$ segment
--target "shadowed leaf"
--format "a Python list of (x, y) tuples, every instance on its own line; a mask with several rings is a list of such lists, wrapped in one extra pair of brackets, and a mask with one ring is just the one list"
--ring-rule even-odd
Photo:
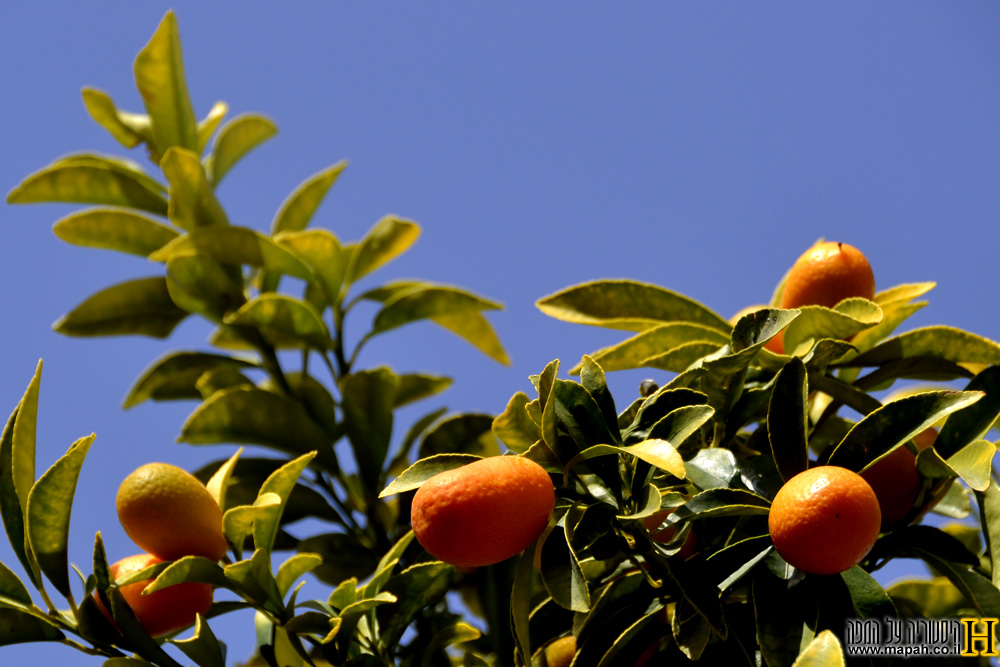
[(170, 642), (179, 649), (199, 667), (225, 667), (226, 661), (225, 645), (217, 639), (202, 616), (197, 616), (193, 637), (182, 640), (171, 640)]
[(51, 624), (29, 613), (20, 610), (0, 607), (0, 646), (4, 646), (22, 643), (61, 641), (64, 637), (63, 633)]
[(147, 400), (199, 399), (201, 395), (196, 385), (199, 378), (206, 372), (223, 367), (236, 368), (253, 368), (257, 366), (252, 362), (224, 355), (196, 352), (173, 352), (157, 360), (140, 375), (129, 391), (123, 403), (125, 409), (133, 407)]
[(92, 295), (58, 320), (53, 326), (54, 330), (64, 335), (77, 336), (142, 335), (165, 339), (188, 314), (174, 303), (169, 292), (166, 279), (162, 277), (150, 277), (131, 280), (108, 287)]

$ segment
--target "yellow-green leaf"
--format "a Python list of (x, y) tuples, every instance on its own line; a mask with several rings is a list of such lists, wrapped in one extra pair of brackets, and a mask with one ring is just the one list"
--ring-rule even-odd
[(166, 262), (174, 255), (195, 252), (211, 257), (222, 263), (252, 266), (309, 280), (313, 277), (312, 271), (303, 261), (269, 238), (249, 228), (229, 226), (215, 226), (194, 229), (188, 234), (177, 237), (169, 243), (150, 255), (150, 260)]
[(208, 172), (211, 176), (212, 183), (217, 186), (234, 165), (254, 148), (277, 134), (277, 127), (269, 118), (256, 114), (241, 114), (224, 125), (217, 136), (209, 162)]
[(824, 630), (812, 640), (795, 661), (791, 667), (842, 667), (846, 664), (843, 649), (836, 635), (831, 630)]
[(921, 356), (929, 356), (959, 363), (967, 363), (991, 365), (1000, 363), (1000, 344), (977, 335), (955, 328), (943, 326), (930, 326), (901, 334), (887, 340), (852, 360), (850, 365), (865, 366), (877, 366), (899, 359)]
[(220, 508), (224, 510), (228, 509), (227, 504), (227, 493), (232, 473), (240, 456), (244, 449), (240, 447), (223, 465), (219, 467), (206, 484), (207, 489)]
[(151, 364), (134, 383), (123, 403), (123, 408), (128, 409), (150, 399), (156, 400), (196, 399), (202, 397), (196, 385), (201, 376), (209, 371), (223, 367), (236, 369), (257, 367), (253, 362), (224, 355), (196, 352), (181, 351), (168, 353)]
[(241, 505), (230, 508), (223, 514), (223, 532), (227, 540), (233, 547), (234, 552), (237, 558), (242, 558), (242, 549), (246, 536), (251, 533), (254, 521), (265, 516), (271, 509), (280, 506), (283, 500), (274, 493), (263, 493), (256, 498), (252, 505)]
[(133, 148), (144, 141), (152, 144), (152, 134), (150, 120), (147, 115), (119, 111), (110, 96), (100, 90), (85, 87), (82, 91), (83, 101), (88, 112), (95, 121), (105, 129), (121, 144), (127, 148)]
[(159, 154), (164, 156), (169, 148), (177, 146), (193, 151), (198, 150), (197, 124), (188, 94), (183, 67), (181, 47), (176, 17), (173, 11), (168, 11), (151, 39), (135, 58), (134, 71), (137, 87), (142, 97), (152, 125), (152, 134)]
[(347, 267), (348, 257), (343, 251), (339, 240), (333, 233), (323, 229), (278, 233), (273, 239), (280, 245), (287, 248), (309, 265), (318, 279), (327, 303), (332, 305), (338, 303)]
[(266, 340), (275, 347), (309, 347), (320, 350), (327, 350), (330, 345), (330, 334), (319, 314), (312, 306), (307, 303), (282, 294), (274, 293), (264, 293), (252, 299), (235, 312), (227, 316), (224, 321), (227, 325), (253, 327), (259, 330)]
[(64, 597), (69, 595), (70, 587), (68, 564), (68, 540), (71, 509), (82, 464), (95, 436), (91, 435), (73, 443), (65, 455), (58, 460), (34, 484), (29, 495), (26, 512), (26, 529), (28, 542), (42, 571)]
[(71, 214), (55, 223), (53, 230), (56, 236), (68, 243), (81, 246), (113, 250), (142, 256), (146, 256), (162, 247), (178, 236), (178, 231), (151, 219), (133, 212), (117, 209), (97, 208)]
[(228, 219), (224, 210), (216, 198), (212, 187), (197, 154), (189, 150), (178, 148), (170, 148), (164, 155), (160, 163), (161, 168), (169, 183), (169, 205), (168, 216), (171, 222), (185, 230), (191, 231), (199, 227), (206, 227), (216, 225), (228, 225)]
[(223, 120), (229, 108), (225, 102), (217, 101), (205, 118), (197, 123), (197, 134), (198, 140), (197, 153), (201, 155), (215, 131)]
[(165, 339), (188, 314), (174, 302), (168, 289), (168, 280), (162, 277), (150, 277), (132, 280), (117, 284), (95, 293), (58, 320), (53, 326), (54, 330), (65, 335), (78, 336), (97, 336), (138, 334)]
[(601, 280), (572, 286), (539, 300), (536, 305), (544, 313), (554, 318), (574, 323), (635, 331), (643, 331), (664, 322), (687, 322), (704, 325), (729, 335), (733, 328), (727, 321), (706, 307), (688, 298), (655, 285), (626, 280)]
[(352, 283), (381, 267), (405, 252), (416, 241), (420, 234), (420, 227), (414, 222), (387, 215), (375, 224), (353, 250), (346, 278), (347, 282)]
[(222, 645), (212, 632), (206, 620), (199, 614), (196, 619), (194, 635), (190, 638), (182, 640), (175, 639), (169, 641), (174, 645), (196, 664), (200, 667), (225, 667), (225, 652)]
[[(715, 328), (687, 322), (671, 322), (645, 330), (618, 344), (601, 349), (591, 355), (594, 361), (600, 364), (602, 370), (611, 371), (643, 367), (645, 361), (664, 353), (686, 343), (699, 342), (712, 343), (716, 348), (729, 343), (729, 336)], [(581, 366), (577, 365), (569, 373), (578, 374)]]
[(260, 496), (267, 494), (276, 494), (280, 500), (280, 504), (266, 509), (262, 514), (255, 519), (253, 525), (253, 536), (255, 548), (264, 550), (269, 553), (273, 546), (280, 524), (280, 518), (291, 492), (302, 473), (316, 455), (315, 451), (301, 456), (286, 464), (270, 475), (260, 489)]
[(510, 360), (493, 328), (485, 316), (479, 311), (467, 311), (462, 313), (438, 315), (428, 318), (434, 323), (458, 336), (495, 361), (504, 365), (510, 365)]
[(279, 590), (282, 596), (286, 595), (296, 580), (320, 565), (323, 560), (321, 556), (313, 553), (298, 553), (287, 560), (280, 566), (276, 578), (276, 582)]
[(373, 333), (379, 333), (393, 329), (414, 321), (444, 316), (454, 316), (471, 312), (501, 309), (503, 305), (485, 299), (461, 289), (447, 286), (423, 285), (402, 292), (387, 300), (381, 310), (376, 314), (373, 327)]
[(801, 347), (803, 353), (809, 349), (816, 340), (823, 338), (844, 339), (881, 322), (883, 317), (882, 310), (874, 303), (862, 298), (851, 298), (840, 302), (832, 309), (819, 306), (803, 306), (799, 308), (800, 313), (784, 331), (784, 347), (787, 353), (791, 354)]
[(341, 161), (312, 176), (297, 187), (281, 205), (272, 223), (272, 235), (287, 231), (300, 231), (306, 228), (327, 193), (347, 165), (346, 161)]
[[(671, 474), (682, 480), (686, 475), (684, 461), (674, 446), (665, 440), (657, 439), (650, 439), (630, 446), (622, 447), (623, 450), (652, 465)], [(695, 409), (700, 409), (704, 406), (690, 406)]]
[(17, 497), (22, 509), (26, 508), (31, 489), (35, 482), (36, 460), (36, 434), (39, 392), (43, 361), (39, 360), (34, 374), (19, 404), (13, 426), (12, 445), (12, 468), (11, 472)]
[(243, 287), (236, 275), (211, 257), (192, 253), (174, 255), (167, 262), (166, 284), (168, 295), (174, 303), (186, 312), (199, 313), (215, 322), (221, 322), (226, 314), (237, 309), (245, 303)]

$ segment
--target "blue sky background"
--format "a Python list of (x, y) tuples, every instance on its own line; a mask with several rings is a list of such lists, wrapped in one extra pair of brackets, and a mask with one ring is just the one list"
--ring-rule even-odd
[[(869, 256), (879, 289), (906, 282), (937, 280), (928, 305), (910, 325), (950, 324), (999, 340), (996, 256), (1000, 215), (1000, 4), (993, 2), (541, 3), (113, 2), (4, 3), (0, 11), (0, 80), (5, 82), (0, 143), (0, 190), (61, 155), (76, 151), (124, 152), (85, 112), (78, 93), (83, 85), (102, 88), (127, 110), (142, 108), (132, 80), (132, 61), (170, 6), (177, 10), (191, 95), (199, 118), (219, 99), (234, 113), (260, 111), (275, 119), (281, 132), (234, 169), (218, 191), (232, 222), (266, 230), (279, 204), (303, 179), (345, 157), (351, 162), (313, 222), (355, 240), (389, 212), (418, 221), (425, 231), (415, 248), (373, 278), (417, 277), (464, 286), (507, 305), (491, 317), (514, 363), (504, 368), (431, 325), (414, 325), (375, 340), (361, 357), (362, 365), (444, 373), (456, 379), (451, 391), (402, 414), (402, 425), (440, 404), (455, 410), (500, 412), (514, 391), (531, 391), (527, 377), (558, 357), (568, 370), (582, 355), (622, 339), (623, 334), (551, 321), (534, 307), (536, 299), (569, 285), (601, 277), (649, 281), (698, 299), (727, 317), (746, 305), (765, 302), (787, 266), (818, 237), (853, 243)], [(119, 405), (133, 379), (155, 358), (172, 349), (207, 349), (208, 327), (191, 320), (169, 340), (64, 338), (50, 331), (52, 322), (98, 288), (159, 271), (144, 260), (69, 246), (53, 237), (50, 225), (76, 206), (0, 207), (0, 314), (0, 411), (15, 407), (39, 359), (44, 357), (37, 464), (42, 471), (77, 438), (96, 431), (74, 510), (71, 559), (87, 569), (94, 532), (102, 530), (112, 560), (135, 552), (113, 515), (119, 480), (141, 463), (162, 459), (190, 469), (233, 452), (231, 447), (197, 448), (173, 444), (191, 404), (146, 404), (124, 413)], [(4, 665), (47, 658), (69, 664), (100, 664), (65, 647), (0, 648)], [(231, 659), (245, 659), (252, 643), (249, 618), (239, 617), (216, 630), (231, 643)], [(610, 382), (623, 408), (650, 372), (613, 374)], [(352, 328), (360, 334), (370, 315), (360, 312)], [(0, 561), (16, 560), (3, 542)]]

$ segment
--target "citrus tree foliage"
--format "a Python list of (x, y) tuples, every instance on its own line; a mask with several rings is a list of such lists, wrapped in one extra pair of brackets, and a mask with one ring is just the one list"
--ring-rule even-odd
[[(228, 121), (222, 102), (198, 121), (188, 100), (175, 17), (169, 13), (134, 63), (146, 113), (125, 112), (99, 90), (84, 89), (87, 112), (125, 147), (145, 147), (154, 169), (114, 156), (69, 155), (29, 176), (8, 195), (9, 203), (60, 201), (94, 205), (58, 221), (54, 232), (68, 243), (140, 255), (160, 264), (154, 275), (104, 288), (60, 318), (55, 329), (72, 336), (141, 335), (165, 338), (190, 315), (212, 322), (211, 350), (173, 351), (146, 368), (126, 395), (126, 409), (148, 400), (193, 400), (198, 404), (181, 429), (181, 440), (194, 445), (251, 443), (271, 449), (271, 457), (227, 456), (196, 472), (222, 507), (231, 556), (219, 563), (195, 556), (156, 565), (124, 581), (112, 582), (100, 534), (86, 567), (69, 565), (67, 537), (74, 490), (93, 435), (80, 439), (42, 475), (35, 470), (35, 431), (41, 364), (0, 437), (0, 517), (27, 582), (0, 563), (0, 644), (57, 640), (104, 659), (106, 665), (224, 665), (227, 651), (211, 630), (211, 618), (236, 610), (255, 609), (256, 665), (546, 665), (546, 646), (572, 634), (576, 667), (700, 661), (706, 664), (842, 664), (845, 619), (972, 616), (1000, 617), (995, 541), (1000, 530), (990, 431), (1000, 414), (1000, 344), (957, 329), (935, 326), (896, 334), (934, 284), (903, 285), (829, 307), (761, 308), (731, 324), (703, 305), (658, 286), (620, 280), (575, 285), (538, 301), (541, 312), (564, 321), (627, 331), (621, 343), (593, 352), (571, 369), (551, 362), (496, 415), (428, 413), (394, 439), (394, 410), (447, 389), (448, 377), (357, 367), (358, 353), (371, 338), (428, 319), (504, 364), (507, 358), (484, 313), (500, 305), (461, 288), (420, 281), (390, 282), (358, 294), (354, 284), (407, 250), (420, 233), (415, 222), (389, 216), (355, 242), (309, 223), (344, 167), (340, 162), (306, 180), (280, 207), (267, 234), (231, 224), (214, 190), (235, 164), (277, 130), (265, 116), (245, 113)], [(784, 562), (771, 544), (767, 521), (771, 500), (784, 481), (812, 465), (831, 464), (861, 472), (930, 428), (940, 430), (934, 445), (915, 456), (922, 486), (906, 520), (885, 529), (864, 561), (839, 575), (807, 575)], [(556, 484), (557, 505), (542, 536), (519, 557), (493, 566), (461, 571), (424, 553), (408, 527), (412, 492), (434, 474), (501, 451), (541, 463)], [(118, 587), (148, 578), (154, 591), (184, 581), (215, 585), (217, 601), (188, 637), (153, 640), (136, 620)], [(923, 559), (933, 576), (882, 588), (871, 573), (899, 557)], [(604, 373), (646, 367), (652, 377), (635, 396), (612, 397)], [(371, 329), (349, 350), (343, 323), (363, 300), (377, 305)], [(301, 579), (308, 574), (329, 587), (326, 599), (300, 600)], [(283, 528), (307, 516), (327, 529), (297, 540)], [(979, 521), (938, 528), (919, 523), (927, 511)], [(886, 393), (900, 381), (919, 381), (922, 392)], [(675, 529), (665, 541), (650, 538), (654, 515), (663, 527)], [(763, 348), (783, 330), (785, 356)], [(113, 612), (114, 625), (98, 609), (97, 599)]]

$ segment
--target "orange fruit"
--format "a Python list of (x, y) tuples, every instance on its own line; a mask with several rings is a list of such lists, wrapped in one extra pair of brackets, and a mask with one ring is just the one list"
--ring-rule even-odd
[[(860, 474), (873, 489), (879, 501), (883, 530), (900, 523), (910, 511), (919, 493), (920, 487), (920, 479), (916, 469), (915, 455), (905, 446), (900, 446), (865, 470)], [(920, 450), (933, 445), (938, 432), (932, 428), (927, 428), (912, 439)]]
[[(796, 260), (785, 279), (780, 305), (784, 309), (791, 309), (809, 305), (814, 305), (832, 308), (845, 298), (862, 297), (870, 300), (874, 298), (875, 284), (872, 268), (864, 255), (856, 248), (848, 244), (835, 242), (823, 242), (813, 246)], [(784, 352), (783, 336), (780, 332), (765, 345), (767, 349), (780, 354)]]
[[(122, 586), (119, 590), (141, 625), (153, 638), (175, 632), (194, 623), (198, 614), (204, 615), (212, 605), (213, 590), (209, 583), (182, 583), (142, 596), (143, 589), (153, 581), (150, 579)], [(122, 580), (150, 566), (163, 561), (150, 554), (139, 554), (119, 560), (110, 566), (110, 573), (113, 580)], [(95, 593), (95, 598), (104, 614), (114, 623), (113, 618)]]
[[(642, 520), (643, 525), (650, 533), (650, 539), (663, 544), (669, 543), (674, 537), (677, 527), (673, 525), (661, 530), (654, 532), (671, 513), (672, 515), (673, 510), (663, 510)], [(696, 553), (697, 545), (697, 540), (693, 531), (690, 531), (687, 536), (677, 555), (686, 560)]]
[(204, 485), (195, 477), (183, 469), (164, 463), (151, 463), (142, 466), (127, 476), (120, 486), (116, 499), (116, 504), (119, 520), (128, 536), (142, 549), (164, 560), (175, 560), (188, 555), (204, 556), (214, 561), (222, 560), (229, 548), (222, 531), (222, 511)]
[(819, 574), (836, 574), (851, 568), (862, 560), (874, 545), (880, 531), (881, 516), (878, 499), (869, 484), (857, 473), (838, 466), (818, 466), (795, 475), (780, 488), (773, 501), (768, 519), (769, 531), (776, 550), (786, 562), (808, 573)]
[(569, 635), (559, 638), (549, 643), (544, 649), (545, 663), (545, 667), (568, 667), (574, 658), (576, 651), (576, 641), (574, 635)]
[(534, 542), (545, 528), (554, 506), (555, 496), (551, 478), (541, 466), (526, 458), (514, 456), (497, 456), (479, 460), (465, 466), (434, 475), (417, 490), (412, 502), (411, 522), (417, 540), (435, 558), (460, 567), (477, 567), (497, 563), (515, 555)]

